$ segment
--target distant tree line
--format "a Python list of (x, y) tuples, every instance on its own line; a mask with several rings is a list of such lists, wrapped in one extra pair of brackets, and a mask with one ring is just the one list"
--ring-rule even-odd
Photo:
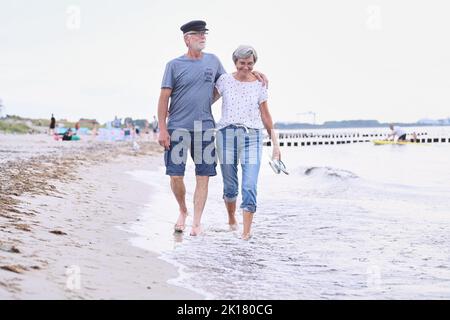
[[(342, 121), (327, 121), (320, 125), (316, 125), (307, 123), (281, 122), (275, 123), (275, 128), (284, 130), (289, 129), (319, 129), (342, 128), (383, 128), (388, 127), (390, 123), (381, 123), (376, 120), (344, 120)], [(450, 123), (444, 122), (438, 122), (434, 124), (419, 122), (414, 123), (395, 123), (393, 124), (405, 127), (430, 126), (431, 125), (450, 125)]]

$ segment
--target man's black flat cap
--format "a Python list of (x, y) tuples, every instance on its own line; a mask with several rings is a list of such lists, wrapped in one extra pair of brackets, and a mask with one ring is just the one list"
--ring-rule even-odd
[(192, 31), (209, 31), (206, 27), (206, 22), (199, 20), (194, 20), (196, 21), (191, 21), (185, 24), (180, 28), (183, 33), (186, 33)]

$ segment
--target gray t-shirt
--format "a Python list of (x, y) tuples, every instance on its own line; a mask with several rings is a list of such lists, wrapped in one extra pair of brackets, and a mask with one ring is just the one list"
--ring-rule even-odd
[(202, 121), (202, 129), (207, 130), (215, 127), (214, 119), (211, 110), (213, 99), (214, 84), (222, 74), (226, 73), (219, 59), (213, 54), (204, 53), (202, 59), (190, 59), (184, 55), (171, 61), (167, 64), (161, 87), (172, 89), (168, 120), (168, 129), (176, 129), (181, 128), (194, 131), (194, 121)]

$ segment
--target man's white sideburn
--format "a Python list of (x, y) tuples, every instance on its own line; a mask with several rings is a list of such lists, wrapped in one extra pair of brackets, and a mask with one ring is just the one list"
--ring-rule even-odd
[[(189, 48), (189, 44), (188, 43), (189, 37), (191, 37), (194, 35), (186, 34), (184, 36), (184, 40), (187, 47)], [(206, 46), (206, 42), (202, 49), (199, 50), (198, 48), (193, 48), (197, 51), (201, 51), (205, 49)]]

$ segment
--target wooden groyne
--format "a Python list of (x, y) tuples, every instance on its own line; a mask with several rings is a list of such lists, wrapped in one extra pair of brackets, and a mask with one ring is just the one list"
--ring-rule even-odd
[[(372, 130), (367, 129), (357, 130), (359, 129), (349, 130), (340, 129), (332, 130), (334, 129), (326, 130), (322, 129), (317, 131), (311, 130), (300, 130), (278, 131), (278, 136), (280, 147), (300, 147), (326, 145), (354, 144), (357, 143), (369, 143), (375, 140), (383, 140), (388, 138), (389, 130), (384, 129)], [(450, 132), (430, 132), (423, 130), (407, 134), (407, 141), (422, 143), (450, 143)], [(271, 146), (272, 144), (267, 136), (264, 141), (264, 146)]]

